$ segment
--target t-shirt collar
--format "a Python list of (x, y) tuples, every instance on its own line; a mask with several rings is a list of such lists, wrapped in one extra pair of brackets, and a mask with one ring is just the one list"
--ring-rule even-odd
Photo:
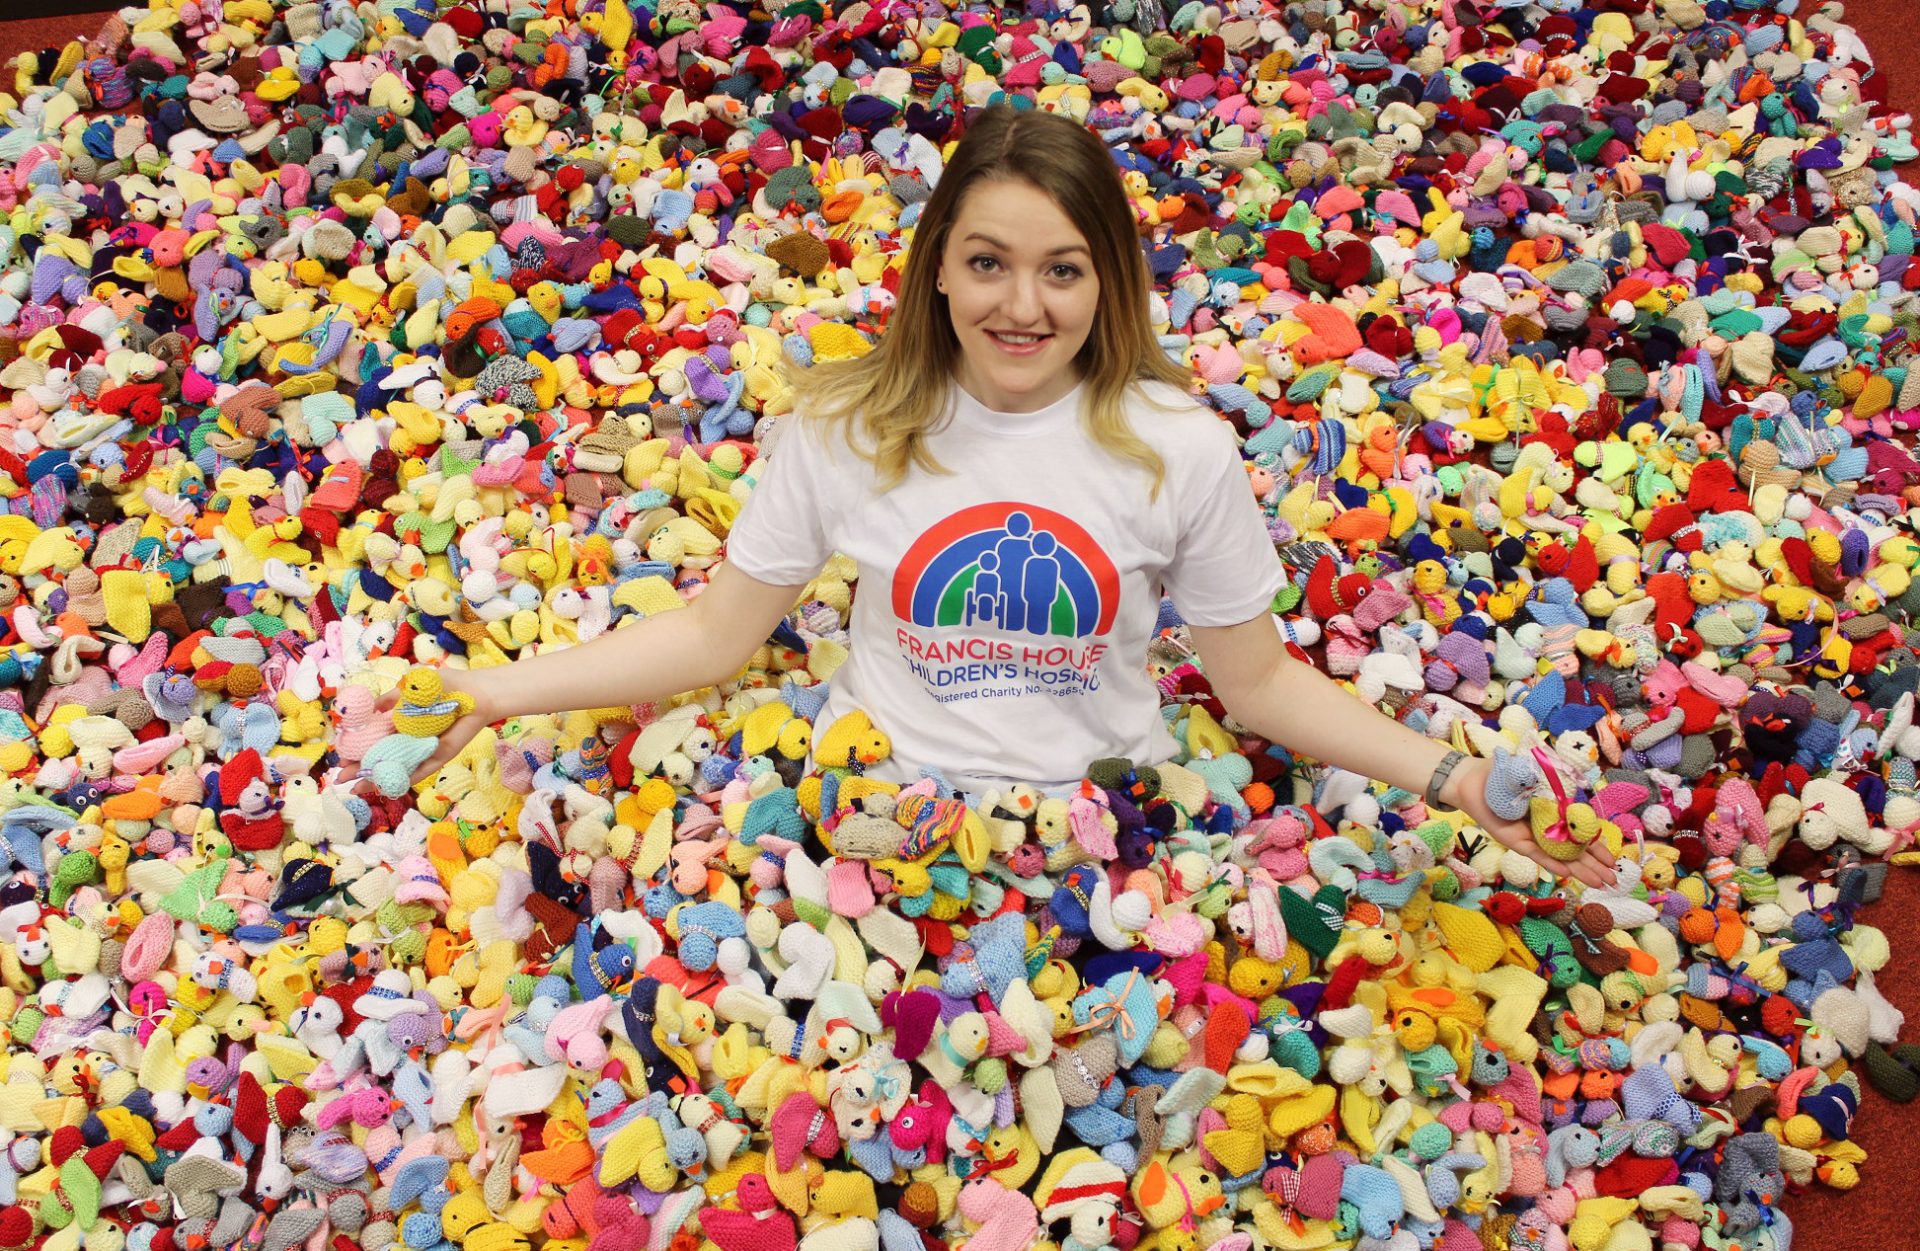
[(1069, 392), (1047, 407), (1031, 412), (1011, 413), (995, 410), (982, 403), (956, 382), (953, 386), (953, 427), (1005, 437), (1028, 437), (1056, 433), (1076, 425), (1085, 382), (1077, 383)]

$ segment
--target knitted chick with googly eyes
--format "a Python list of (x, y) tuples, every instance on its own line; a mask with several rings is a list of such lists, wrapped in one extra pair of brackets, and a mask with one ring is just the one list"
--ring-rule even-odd
[(395, 729), (404, 734), (416, 737), (437, 737), (451, 728), (458, 719), (473, 710), (475, 702), (472, 696), (462, 692), (445, 694), (440, 674), (428, 668), (415, 668), (401, 682), (401, 701), (391, 714)]

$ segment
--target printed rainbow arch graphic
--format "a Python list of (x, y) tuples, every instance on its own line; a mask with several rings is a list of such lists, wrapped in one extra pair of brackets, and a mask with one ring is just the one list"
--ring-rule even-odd
[(969, 507), (931, 526), (906, 552), (893, 578), (893, 609), (896, 617), (922, 627), (996, 625), (1009, 632), (1075, 638), (1109, 633), (1119, 606), (1119, 573), (1110, 558), (1079, 524), (1051, 510), (1017, 502), (1002, 501)]

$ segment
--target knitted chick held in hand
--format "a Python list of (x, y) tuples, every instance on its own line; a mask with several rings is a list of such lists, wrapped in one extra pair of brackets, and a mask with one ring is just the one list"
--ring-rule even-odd
[(451, 728), (458, 719), (473, 710), (475, 702), (471, 695), (457, 692), (445, 698), (441, 677), (436, 671), (423, 667), (411, 670), (401, 682), (401, 701), (392, 714), (393, 725), (400, 733), (420, 738), (437, 737)]
[(387, 738), (366, 753), (361, 762), (361, 772), (371, 779), (380, 793), (387, 798), (398, 798), (410, 789), (412, 773), (429, 759), (438, 746), (438, 736), (421, 738), (400, 734)]
[(1618, 827), (1601, 818), (1589, 803), (1577, 802), (1562, 806), (1552, 799), (1536, 796), (1530, 802), (1529, 819), (1536, 841), (1541, 849), (1557, 859), (1570, 862), (1579, 858), (1591, 842)]

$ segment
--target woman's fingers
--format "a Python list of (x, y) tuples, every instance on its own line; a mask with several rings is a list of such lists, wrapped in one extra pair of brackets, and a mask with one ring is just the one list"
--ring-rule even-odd
[(1589, 844), (1578, 858), (1564, 866), (1563, 872), (1590, 887), (1603, 888), (1613, 884), (1615, 875), (1612, 860), (1597, 844)]
[(479, 727), (470, 715), (459, 719), (440, 739), (435, 751), (421, 767), (412, 775), (411, 783), (417, 786), (438, 771), (459, 754), (478, 732)]
[(1527, 855), (1551, 874), (1558, 877), (1572, 877), (1590, 886), (1597, 886), (1601, 884), (1598, 873), (1582, 859), (1569, 862), (1558, 859), (1536, 845), (1531, 845), (1524, 850)]
[(1567, 864), (1554, 858), (1536, 845), (1530, 843), (1518, 850), (1554, 876), (1565, 876), (1568, 870)]
[(1572, 862), (1568, 869), (1569, 874), (1589, 887), (1603, 888), (1611, 883), (1611, 870), (1598, 867), (1589, 859), (1583, 856), (1582, 859)]
[(1572, 877), (1588, 886), (1603, 888), (1614, 884), (1615, 874), (1611, 859), (1591, 845), (1576, 859), (1570, 862), (1554, 857), (1538, 844), (1532, 835), (1530, 828), (1519, 823), (1503, 821), (1489, 831), (1507, 848), (1517, 850), (1556, 877)]
[(410, 776), (410, 785), (417, 786), (424, 782), (435, 774), (451, 759), (454, 752), (446, 747), (443, 740), (443, 745)]
[(1517, 851), (1548, 871), (1557, 875), (1565, 873), (1566, 865), (1547, 854), (1533, 838), (1528, 828), (1513, 822), (1502, 821), (1488, 831), (1504, 846), (1510, 850)]

